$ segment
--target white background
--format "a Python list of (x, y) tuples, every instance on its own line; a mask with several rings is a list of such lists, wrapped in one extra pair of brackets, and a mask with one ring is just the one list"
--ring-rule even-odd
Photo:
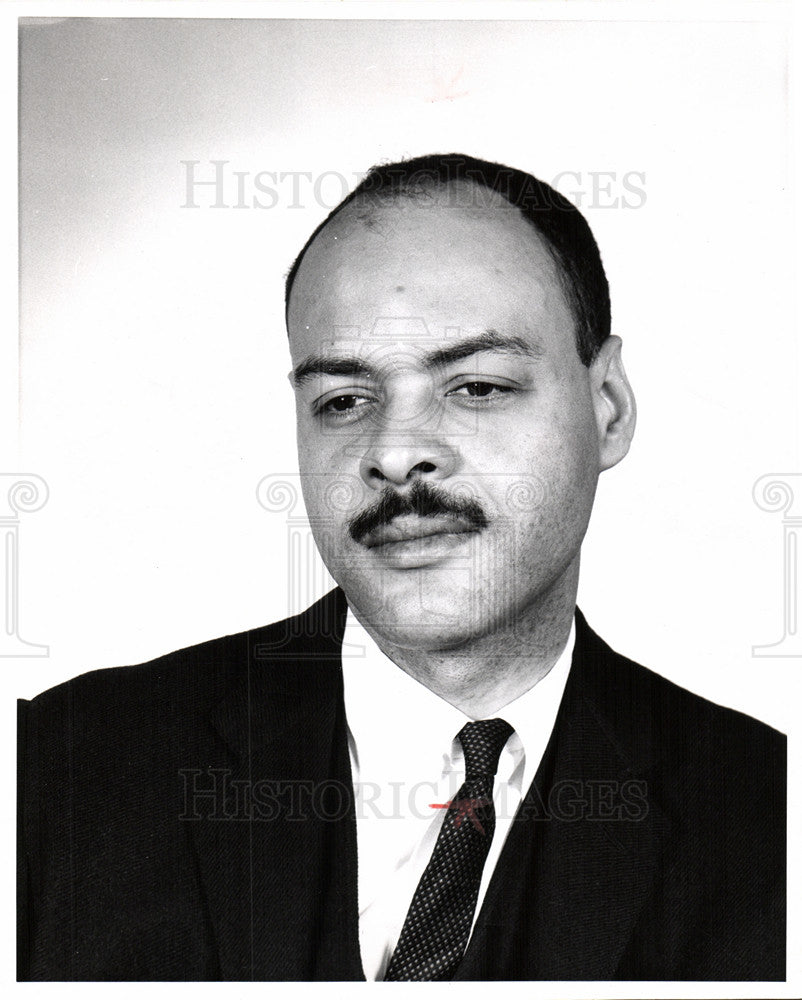
[[(751, 487), (762, 474), (800, 471), (798, 334), (794, 324), (788, 22), (782, 4), (716, 4), (703, 7), (568, 4), (495, 5), (505, 20), (431, 20), (433, 6), (412, 7), (413, 20), (297, 20), (206, 20), (110, 20), (29, 24), (23, 29), (21, 79), (21, 316), (18, 449), (5, 468), (37, 473), (50, 485), (49, 502), (20, 523), (20, 632), (27, 641), (49, 644), (50, 657), (5, 660), (8, 696), (28, 697), (85, 670), (139, 662), (175, 648), (284, 617), (288, 612), (287, 519), (258, 505), (255, 486), (265, 474), (295, 474), (294, 417), (282, 300), (283, 277), (307, 236), (345, 191), (372, 163), (433, 151), (459, 151), (520, 166), (578, 198), (598, 240), (611, 284), (614, 323), (640, 407), (636, 440), (625, 463), (603, 476), (584, 552), (579, 602), (591, 624), (614, 648), (708, 698), (750, 713), (792, 735), (799, 730), (799, 659), (753, 658), (752, 646), (779, 640), (783, 628), (782, 518), (757, 509)], [(187, 208), (186, 160), (195, 160), (198, 179), (213, 178), (212, 160), (226, 160), (225, 208), (215, 209), (212, 187), (195, 188), (196, 209)], [(259, 171), (312, 174), (273, 182), (275, 206), (239, 208), (235, 171), (243, 172), (245, 197), (272, 203), (253, 186)], [(153, 16), (211, 12), (203, 5), (129, 4), (113, 11)], [(328, 15), (376, 16), (376, 7), (307, 5)], [(59, 4), (28, 5), (14, 13), (52, 15)], [(3, 42), (13, 55), (13, 24), (6, 18)], [(486, 8), (462, 4), (461, 15), (488, 16)], [(646, 197), (624, 190), (624, 174)], [(741, 984), (719, 995), (750, 995)], [(225, 15), (255, 10), (230, 4)], [(109, 12), (86, 3), (80, 13)], [(310, 601), (325, 588), (309, 585)]]

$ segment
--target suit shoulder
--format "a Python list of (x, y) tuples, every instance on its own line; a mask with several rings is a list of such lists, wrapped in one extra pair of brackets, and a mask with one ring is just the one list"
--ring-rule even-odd
[(163, 697), (166, 689), (196, 685), (219, 690), (242, 671), (258, 648), (274, 645), (287, 630), (292, 620), (286, 619), (261, 627), (219, 637), (173, 651), (139, 664), (99, 668), (83, 673), (50, 688), (30, 699), (18, 699), (20, 712), (23, 716), (40, 715), (45, 716), (54, 711), (62, 710), (64, 705), (77, 703), (105, 705)]
[(759, 739), (784, 745), (787, 737), (775, 728), (741, 711), (716, 703), (681, 686), (658, 673), (619, 654), (613, 654), (619, 657), (623, 669), (635, 675), (635, 682), (641, 685), (647, 693), (652, 704), (662, 705), (678, 719), (704, 721), (709, 731), (721, 730), (733, 737), (738, 736), (749, 739)]
[(692, 692), (648, 668), (614, 651), (582, 621), (581, 631), (587, 677), (587, 688), (593, 701), (602, 706), (604, 716), (615, 720), (617, 733), (629, 733), (635, 745), (649, 744), (669, 752), (681, 752), (686, 748), (696, 753), (725, 753), (731, 762), (740, 757), (745, 762), (767, 755), (783, 757), (786, 744), (785, 734), (742, 712), (723, 706)]

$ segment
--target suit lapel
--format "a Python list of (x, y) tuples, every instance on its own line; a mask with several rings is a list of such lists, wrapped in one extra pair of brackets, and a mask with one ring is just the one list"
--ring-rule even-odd
[(241, 679), (215, 710), (212, 722), (226, 745), (219, 755), (222, 818), (208, 817), (188, 824), (208, 907), (208, 919), (219, 950), (221, 979), (298, 980), (362, 978), (358, 939), (355, 820), (342, 695), (340, 648), (346, 606), (340, 591), (335, 591), (297, 618), (249, 635)]
[(593, 634), (577, 611), (577, 638), (570, 677), (550, 741), (532, 787), (511, 828), (457, 979), (600, 980), (614, 978), (617, 964), (631, 936), (635, 920), (653, 884), (670, 824), (655, 800), (649, 779), (654, 755), (648, 732), (638, 732), (637, 692), (621, 688), (614, 654)]

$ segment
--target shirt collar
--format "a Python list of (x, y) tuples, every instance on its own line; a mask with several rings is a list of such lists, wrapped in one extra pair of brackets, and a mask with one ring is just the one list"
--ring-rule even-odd
[[(429, 775), (434, 781), (448, 770), (462, 768), (462, 756), (456, 734), (471, 718), (435, 694), (402, 670), (385, 655), (349, 609), (347, 615), (342, 651), (345, 704), (352, 758), (360, 780), (387, 781), (407, 781)], [(575, 638), (575, 626), (573, 621), (566, 645), (550, 672), (530, 689), (494, 714), (506, 720), (515, 730), (499, 769), (499, 778), (513, 784), (522, 795), (531, 784), (551, 734), (570, 668)]]
[[(509, 704), (499, 709), (494, 715), (505, 719), (514, 729), (516, 734), (507, 745), (510, 752), (518, 757), (508, 780), (515, 786), (521, 795), (525, 794), (533, 780), (551, 735), (570, 670), (575, 642), (575, 624), (573, 620), (566, 644), (557, 660), (548, 673), (531, 688)], [(499, 777), (505, 777), (500, 766)]]

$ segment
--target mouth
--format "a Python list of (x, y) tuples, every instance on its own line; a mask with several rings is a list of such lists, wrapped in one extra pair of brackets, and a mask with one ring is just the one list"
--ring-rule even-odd
[(367, 533), (361, 540), (361, 544), (378, 556), (385, 562), (397, 568), (417, 568), (440, 560), (480, 532), (476, 526), (461, 518), (448, 515), (426, 516), (409, 515), (395, 518), (390, 524), (380, 526)]
[(421, 517), (414, 515), (395, 518), (390, 524), (380, 526), (366, 534), (361, 541), (368, 549), (401, 542), (415, 541), (440, 535), (463, 534), (475, 532), (476, 528), (461, 518), (441, 515)]

